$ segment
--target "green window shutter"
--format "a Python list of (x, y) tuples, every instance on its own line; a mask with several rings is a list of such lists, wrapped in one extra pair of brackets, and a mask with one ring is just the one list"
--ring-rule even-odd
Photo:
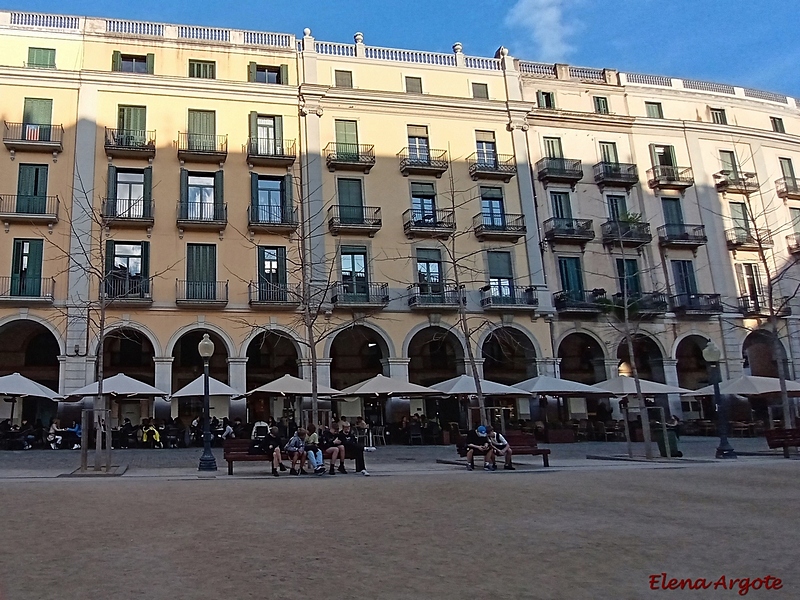
[(544, 107), (544, 95), (542, 91), (537, 91), (537, 106), (540, 108)]
[(149, 254), (150, 246), (150, 242), (144, 240), (141, 244), (141, 274), (143, 279), (149, 278), (149, 261), (150, 259)]
[(285, 85), (289, 85), (288, 66), (289, 65), (283, 64), (280, 67), (280, 84)]
[(24, 98), (23, 123), (29, 124), (50, 125), (52, 117), (52, 99), (46, 99)]
[(187, 244), (187, 280), (190, 282), (212, 282), (216, 281), (216, 246), (209, 244)]
[(251, 197), (252, 215), (254, 216), (258, 214), (256, 208), (258, 205), (258, 197), (259, 199), (258, 190), (258, 186), (259, 178), (257, 173), (252, 172), (250, 173), (251, 193)]
[(19, 196), (34, 196), (36, 191), (35, 187), (36, 181), (36, 165), (27, 165), (21, 164), (19, 168), (18, 185), (17, 192)]
[(255, 143), (257, 139), (258, 135), (258, 113), (254, 111), (250, 111), (248, 119), (249, 127), (249, 136), (251, 139), (251, 143)]
[(146, 56), (146, 70), (147, 74), (154, 74), (154, 67), (155, 55), (152, 53), (148, 53)]
[(188, 201), (188, 170), (182, 168), (180, 171), (180, 202), (185, 205)]
[(558, 261), (562, 290), (571, 293), (571, 296), (575, 299), (583, 294), (583, 280), (581, 270), (580, 258), (576, 257), (560, 257)]
[(28, 240), (29, 244), (29, 250), (27, 270), (27, 276), (29, 279), (38, 280), (41, 278), (43, 257), (43, 240), (39, 239)]
[(357, 127), (356, 121), (336, 120), (335, 123), (335, 135), (337, 144), (358, 144)]
[(488, 264), (490, 277), (495, 278), (505, 278), (509, 279), (513, 278), (511, 260), (511, 254), (508, 252), (493, 252), (491, 251), (487, 253), (488, 255)]
[(276, 148), (275, 151), (277, 155), (283, 155), (283, 121), (282, 116), (275, 116), (273, 117), (275, 136), (275, 144)]
[(662, 207), (664, 214), (664, 221), (666, 225), (678, 225), (683, 223), (683, 217), (680, 202), (680, 200), (676, 198), (662, 198)]
[(278, 283), (281, 285), (285, 285), (287, 282), (287, 272), (286, 249), (283, 247), (276, 247), (276, 256), (278, 264)]
[(106, 215), (116, 215), (116, 180), (117, 170), (115, 166), (111, 165), (108, 166), (107, 183)]
[(339, 212), (340, 218), (343, 223), (363, 223), (364, 219), (363, 201), (362, 192), (361, 181), (357, 179), (337, 179), (337, 186), (339, 205)]
[(430, 196), (435, 194), (435, 188), (433, 184), (425, 183), (416, 183), (412, 182), (411, 186), (411, 190), (412, 196)]
[(189, 110), (188, 117), (189, 134), (215, 135), (215, 111), (209, 111)]
[(105, 272), (107, 277), (112, 273), (114, 265), (115, 257), (115, 242), (112, 240), (106, 240), (105, 249)]
[(248, 77), (247, 82), (256, 82), (257, 67), (257, 63), (253, 62), (248, 62)]
[(553, 209), (553, 217), (560, 219), (572, 219), (570, 200), (569, 194), (565, 192), (551, 192), (551, 198)]
[(224, 196), (223, 171), (219, 170), (214, 173), (214, 203), (217, 208), (215, 216), (220, 219), (222, 218), (222, 213), (221, 208), (224, 204)]
[(55, 68), (55, 49), (29, 47), (28, 52), (28, 59), (27, 66), (32, 67), (42, 67)]
[(149, 166), (144, 169), (144, 182), (143, 199), (144, 203), (143, 210), (143, 215), (148, 218), (153, 216), (152, 211), (152, 176), (153, 170), (152, 166)]
[(293, 177), (290, 173), (283, 177), (282, 188), (282, 205), (284, 217), (287, 217), (291, 216), (293, 207)]
[(117, 72), (122, 70), (122, 60), (120, 51), (112, 51), (112, 70)]

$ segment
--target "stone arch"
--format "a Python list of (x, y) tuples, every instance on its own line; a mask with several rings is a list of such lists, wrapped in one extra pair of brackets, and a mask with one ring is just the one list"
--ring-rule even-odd
[[(650, 343), (654, 344), (658, 350), (662, 358), (662, 359), (671, 356), (667, 351), (665, 347), (657, 335), (654, 334), (645, 330), (639, 330), (632, 333), (632, 337), (635, 339), (646, 340)], [(626, 341), (626, 336), (621, 333), (610, 348), (616, 348), (618, 353), (620, 347), (624, 345)]]
[[(662, 345), (652, 336), (638, 332), (631, 335), (634, 348), (634, 359), (640, 378), (666, 384), (663, 362), (665, 356)], [(627, 341), (624, 336), (618, 345), (616, 356), (619, 362), (620, 374), (628, 375), (632, 374), (631, 358), (628, 349)]]
[(165, 350), (165, 356), (173, 356), (176, 343), (186, 334), (196, 330), (204, 330), (215, 333), (225, 346), (227, 356), (232, 357), (236, 357), (236, 345), (233, 340), (227, 332), (219, 326), (209, 323), (198, 323), (196, 322), (180, 328), (172, 335), (167, 344)]
[(388, 375), (388, 366), (386, 360), (390, 357), (388, 342), (379, 331), (373, 328), (357, 324), (340, 330), (332, 339), (327, 355), (331, 360), (331, 386), (337, 389), (342, 389), (368, 379), (378, 374)]
[[(701, 338), (705, 340), (706, 342), (711, 341), (710, 337), (704, 333), (696, 330), (692, 330), (682, 334), (677, 337), (672, 345), (670, 356), (673, 359), (678, 359), (678, 348), (683, 341), (688, 338), (692, 337)], [(698, 343), (699, 343), (699, 340), (694, 340)]]
[(429, 326), (418, 329), (409, 342), (406, 356), (409, 358), (409, 381), (422, 385), (429, 385), (449, 379), (465, 373), (465, 367), (464, 362), (466, 353), (461, 341), (450, 327)]
[(606, 359), (606, 350), (604, 344), (595, 336), (584, 330), (574, 330), (561, 338), (557, 347), (557, 355), (560, 360), (560, 373), (562, 378), (590, 385), (598, 383), (606, 379), (605, 363)]
[(32, 321), (48, 329), (58, 343), (59, 347), (59, 352), (62, 356), (68, 353), (66, 351), (65, 341), (61, 334), (50, 322), (35, 315), (28, 314), (25, 318), (20, 317), (20, 315), (16, 314), (0, 319), (0, 329), (11, 322), (18, 321)]
[[(128, 375), (151, 385), (155, 385), (155, 363), (153, 359), (157, 356), (156, 349), (147, 333), (136, 327), (119, 326), (106, 332), (102, 349), (104, 362), (104, 377), (109, 377), (121, 373)], [(102, 348), (96, 347), (96, 353), (100, 352)]]
[[(749, 368), (751, 375), (773, 377), (778, 377), (778, 368), (777, 359), (774, 354), (774, 333), (765, 329), (758, 329), (749, 333), (742, 342), (742, 357), (745, 369)], [(781, 358), (786, 365), (787, 352), (782, 342), (778, 339), (781, 352)]]
[(402, 345), (402, 357), (409, 358), (409, 348), (412, 340), (419, 332), (431, 327), (436, 327), (445, 330), (453, 335), (458, 340), (460, 347), (460, 351), (465, 357), (467, 353), (466, 348), (466, 343), (462, 333), (456, 326), (445, 323), (441, 323), (436, 325), (432, 325), (428, 322), (424, 322), (418, 324), (408, 331)]
[(323, 356), (331, 358), (331, 351), (335, 338), (343, 331), (357, 326), (372, 330), (380, 339), (383, 346), (382, 349), (386, 353), (385, 358), (395, 358), (397, 357), (392, 337), (382, 328), (370, 322), (360, 322), (343, 327), (332, 336), (327, 339), (325, 344)]
[(584, 328), (576, 329), (578, 328), (572, 328), (562, 333), (560, 337), (556, 339), (554, 346), (554, 352), (558, 353), (557, 350), (566, 338), (573, 334), (582, 334), (594, 340), (603, 352), (603, 359), (606, 359), (609, 353), (609, 349), (606, 341), (602, 337), (592, 330)]
[(679, 337), (674, 347), (674, 357), (677, 362), (676, 367), (679, 386), (688, 389), (698, 389), (708, 384), (708, 366), (703, 356), (703, 350), (710, 339), (706, 336), (697, 332), (693, 332)]
[(480, 336), (477, 344), (476, 357), (483, 358), (483, 345), (493, 332), (499, 329), (508, 329), (516, 331), (523, 335), (531, 345), (537, 358), (543, 358), (544, 355), (540, 344), (537, 338), (527, 329), (515, 323), (503, 324), (498, 323), (483, 332)]
[(278, 325), (271, 325), (269, 326), (255, 329), (247, 335), (242, 344), (238, 356), (240, 358), (246, 358), (248, 349), (250, 345), (257, 337), (263, 333), (273, 333), (284, 336), (290, 340), (295, 348), (298, 358), (303, 359), (306, 355), (306, 347), (300, 342), (300, 338), (292, 329)]
[[(156, 335), (146, 326), (137, 322), (130, 322), (119, 321), (106, 326), (105, 334), (108, 335), (120, 329), (128, 329), (136, 331), (147, 338), (154, 351), (154, 356), (162, 356), (161, 351), (162, 351), (160, 343)], [(99, 336), (95, 336), (92, 347), (94, 348), (95, 354), (99, 351)]]
[(501, 326), (493, 328), (484, 338), (479, 347), (479, 354), (483, 359), (483, 374), (486, 379), (509, 385), (521, 382), (538, 374), (536, 360), (538, 355), (532, 339), (524, 330), (514, 327)]

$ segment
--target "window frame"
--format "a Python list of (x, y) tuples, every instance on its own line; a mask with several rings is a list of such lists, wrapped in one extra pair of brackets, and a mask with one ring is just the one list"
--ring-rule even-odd
[(195, 59), (188, 59), (188, 78), (207, 79), (216, 79), (216, 61), (212, 61)]
[(783, 119), (779, 117), (772, 117), (771, 115), (770, 120), (773, 132), (780, 133), (786, 133), (785, 129), (785, 125)]
[(551, 91), (541, 90), (537, 90), (537, 107), (542, 109), (555, 110), (556, 108), (556, 99), (555, 92)]
[(663, 106), (661, 102), (649, 101), (645, 101), (645, 113), (648, 118), (660, 119), (664, 119)]
[[(353, 78), (353, 70), (334, 69), (333, 78), (334, 87), (338, 88), (347, 89), (354, 89)], [(340, 84), (340, 76), (344, 77), (349, 78), (349, 85), (347, 81), (343, 82), (346, 84)]]
[(709, 113), (712, 124), (728, 125), (727, 116), (725, 109), (713, 107), (709, 107)]
[[(599, 114), (610, 114), (610, 110), (608, 97), (604, 96), (593, 96), (594, 113)], [(600, 106), (603, 104), (604, 102), (604, 106)]]
[[(56, 48), (50, 48), (34, 47), (32, 46), (28, 48), (28, 59), (26, 63), (26, 67), (33, 68), (41, 68), (56, 69)], [(49, 57), (53, 59), (47, 63), (32, 61), (31, 59), (37, 52), (42, 53), (47, 53), (48, 58)]]
[[(481, 99), (486, 100), (490, 99), (489, 94), (489, 87), (487, 83), (479, 82), (471, 82), (471, 90), (473, 99)], [(485, 91), (485, 95), (476, 94), (476, 87)]]
[[(404, 87), (405, 93), (410, 94), (423, 94), (424, 92), (423, 84), (421, 76), (405, 75), (404, 78)], [(409, 82), (419, 82), (419, 89), (409, 89)]]

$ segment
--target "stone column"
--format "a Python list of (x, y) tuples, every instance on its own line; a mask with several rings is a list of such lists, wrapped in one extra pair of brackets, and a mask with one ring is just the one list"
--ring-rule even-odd
[[(172, 363), (175, 358), (171, 357), (154, 357), (155, 371), (154, 387), (168, 393), (172, 393)], [(175, 407), (170, 406), (173, 403), (163, 398), (156, 398), (154, 401), (154, 415), (156, 419), (165, 419), (171, 416), (177, 416), (178, 400), (174, 401)]]
[[(680, 387), (677, 369), (677, 359), (664, 359), (662, 361), (665, 380), (665, 384)], [(668, 397), (669, 410), (671, 414), (683, 419), (683, 415), (681, 401), (681, 396), (678, 394), (670, 394)]]
[[(328, 358), (319, 358), (317, 361), (317, 374), (318, 384), (331, 387), (330, 370), (332, 359)], [(311, 381), (311, 359), (299, 359), (300, 370), (301, 378), (307, 381)]]
[(385, 373), (388, 372), (388, 376), (394, 378), (406, 381), (409, 381), (409, 370), (410, 358), (388, 358), (381, 361)]
[(723, 354), (720, 366), (722, 377), (728, 379), (734, 379), (744, 374), (744, 362), (742, 356), (742, 342), (739, 335), (741, 318), (741, 315), (722, 315), (720, 319), (722, 338), (722, 346)]
[[(246, 392), (246, 369), (247, 357), (241, 358), (228, 358), (229, 378), (229, 386), (242, 393)], [(238, 417), (245, 421), (247, 417), (246, 402), (246, 397), (239, 399), (231, 399), (229, 407), (229, 418), (232, 419)]]
[[(483, 367), (485, 359), (474, 358), (476, 369), (477, 369), (479, 378), (483, 379), (484, 377)], [(468, 358), (463, 358), (462, 362), (465, 374), (471, 377), (472, 375), (471, 365)]]
[(609, 380), (619, 377), (619, 359), (607, 359), (603, 361), (605, 368), (606, 379)]
[(788, 354), (790, 377), (795, 380), (800, 372), (800, 319), (793, 317), (789, 317), (785, 319), (789, 335), (788, 340), (789, 350)]
[(540, 358), (536, 360), (537, 374), (540, 375), (552, 377), (560, 377), (560, 358)]

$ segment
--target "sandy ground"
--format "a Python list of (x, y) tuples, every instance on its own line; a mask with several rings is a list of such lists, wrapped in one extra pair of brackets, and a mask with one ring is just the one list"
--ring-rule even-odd
[(673, 597), (738, 598), (737, 591), (650, 591), (647, 576), (663, 572), (676, 577), (781, 577), (782, 591), (750, 591), (748, 598), (800, 598), (800, 564), (797, 557), (799, 460), (771, 463), (578, 471), (470, 473), (457, 469), (445, 473), (264, 479), (217, 478), (212, 480), (152, 478), (6, 480), (0, 483), (4, 529), (0, 549), (0, 596), (1, 600), (267, 598), (407, 599), (454, 598), (631, 599)]

